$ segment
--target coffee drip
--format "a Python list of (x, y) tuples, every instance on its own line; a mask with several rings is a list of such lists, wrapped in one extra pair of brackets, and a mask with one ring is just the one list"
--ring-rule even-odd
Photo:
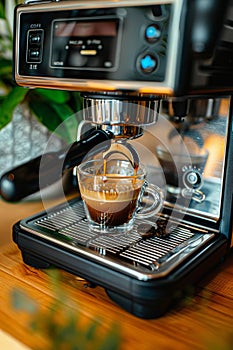
[(119, 141), (112, 141), (111, 144), (110, 148), (103, 153), (103, 159), (104, 163), (103, 170), (103, 174), (104, 176), (108, 176), (107, 168), (108, 162), (109, 159), (112, 158), (116, 159), (116, 157), (124, 157), (129, 161), (132, 166), (133, 170), (133, 176), (136, 177), (140, 162), (139, 156), (135, 148), (130, 144), (124, 140), (123, 141), (117, 140)]

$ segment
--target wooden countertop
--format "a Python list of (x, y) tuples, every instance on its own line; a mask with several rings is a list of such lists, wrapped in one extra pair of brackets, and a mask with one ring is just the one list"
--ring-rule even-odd
[[(75, 305), (84, 323), (96, 317), (101, 317), (104, 327), (114, 322), (120, 325), (121, 331), (121, 349), (152, 349), (155, 345), (157, 349), (208, 349), (231, 350), (233, 343), (233, 257), (232, 253), (228, 260), (216, 271), (207, 285), (199, 290), (197, 294), (184, 303), (161, 318), (152, 320), (145, 320), (134, 317), (117, 306), (108, 298), (103, 289), (99, 287), (93, 288), (86, 286), (86, 282), (68, 273), (62, 272), (61, 285), (73, 307)], [(11, 336), (30, 347), (34, 349), (41, 343), (41, 350), (45, 341), (38, 333), (33, 333), (29, 327), (30, 315), (12, 308), (11, 295), (15, 288), (25, 291), (29, 296), (39, 303), (40, 307), (44, 309), (51, 307), (51, 301), (53, 297), (53, 287), (46, 273), (24, 265), (18, 248), (12, 243), (4, 247), (0, 255), (0, 296), (1, 300), (0, 307), (0, 327)]]
[(12, 225), (23, 218), (34, 214), (44, 210), (44, 208), (51, 207), (63, 201), (62, 199), (52, 194), (45, 198), (42, 202), (38, 197), (40, 196), (35, 195), (30, 199), (25, 200), (20, 202), (12, 203), (4, 201), (0, 199), (0, 247), (10, 242), (12, 235)]
[[(61, 280), (60, 285), (68, 299), (69, 307), (80, 314), (81, 324), (85, 325), (96, 317), (101, 318), (102, 329), (107, 329), (110, 324), (117, 323), (120, 327), (121, 350), (135, 349), (146, 350), (156, 349), (173, 350), (192, 349), (229, 350), (233, 348), (233, 251), (229, 258), (217, 269), (209, 275), (210, 280), (199, 283), (198, 292), (180, 305), (159, 319), (149, 320), (140, 319), (126, 312), (112, 302), (101, 287), (91, 288), (84, 280), (65, 272), (61, 272)], [(12, 241), (0, 248), (0, 329), (14, 339), (31, 348), (48, 349), (46, 339), (36, 332), (32, 332), (29, 325), (32, 316), (28, 313), (12, 308), (11, 294), (15, 289), (22, 290), (35, 301), (43, 312), (50, 309), (52, 301), (58, 297), (54, 294), (52, 284), (47, 272), (38, 270), (25, 265), (22, 261), (20, 251)], [(4, 230), (11, 232), (11, 226), (18, 218), (20, 212), (21, 217), (29, 216), (28, 210), (30, 206), (27, 202), (16, 205), (21, 209), (10, 215), (11, 219), (2, 222), (6, 224), (1, 227), (1, 234)], [(10, 205), (0, 203), (2, 217), (6, 215)], [(35, 203), (32, 210), (37, 208)], [(38, 207), (42, 206), (38, 202)], [(0, 346), (2, 341), (0, 336)], [(12, 349), (16, 349), (13, 345)]]

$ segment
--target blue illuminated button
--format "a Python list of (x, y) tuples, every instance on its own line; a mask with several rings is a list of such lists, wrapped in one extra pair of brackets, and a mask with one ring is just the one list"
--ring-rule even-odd
[(159, 26), (155, 24), (153, 25), (151, 25), (146, 28), (145, 36), (147, 41), (151, 42), (155, 42), (156, 41), (160, 38), (161, 34), (161, 31)]
[(155, 70), (157, 66), (157, 59), (153, 56), (150, 54), (146, 54), (148, 55), (143, 56), (140, 61), (140, 65), (143, 72), (149, 73)]

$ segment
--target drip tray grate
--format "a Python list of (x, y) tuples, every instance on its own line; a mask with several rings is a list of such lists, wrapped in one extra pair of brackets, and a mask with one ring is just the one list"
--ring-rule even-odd
[(133, 230), (126, 234), (99, 234), (89, 230), (84, 210), (82, 201), (76, 200), (57, 208), (52, 211), (34, 219), (29, 223), (34, 233), (44, 237), (84, 255), (88, 252), (88, 256), (92, 255), (92, 258), (110, 264), (118, 265), (120, 269), (127, 267), (136, 271), (142, 272), (159, 273), (173, 269), (178, 263), (212, 238), (215, 235), (208, 233), (207, 229), (199, 228), (174, 222), (162, 217), (154, 217), (147, 220), (136, 220)]

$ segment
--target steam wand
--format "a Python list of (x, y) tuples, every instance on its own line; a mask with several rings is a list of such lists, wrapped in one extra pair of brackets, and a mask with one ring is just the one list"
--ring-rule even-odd
[[(86, 133), (82, 139), (59, 151), (46, 153), (34, 159), (11, 170), (3, 175), (0, 180), (0, 194), (4, 200), (12, 202), (18, 201), (32, 194), (37, 192), (41, 189), (53, 184), (61, 178), (65, 172), (73, 168), (80, 163), (87, 153), (93, 156), (97, 153), (106, 151), (110, 147), (111, 143), (103, 141), (111, 140), (114, 136), (112, 132), (106, 131), (99, 129), (95, 129)], [(99, 147), (95, 146), (100, 143)], [(61, 169), (59, 166), (61, 163)]]

